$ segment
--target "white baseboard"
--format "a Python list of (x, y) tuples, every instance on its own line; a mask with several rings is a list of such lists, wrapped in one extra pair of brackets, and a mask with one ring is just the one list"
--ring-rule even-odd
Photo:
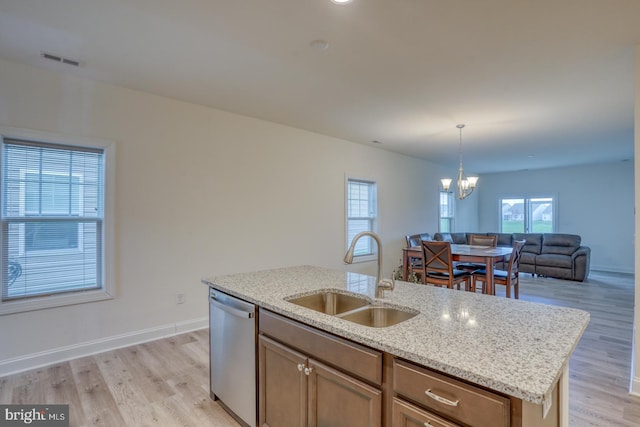
[(631, 383), (630, 394), (636, 396), (640, 397), (640, 377), (633, 377), (631, 381)]
[(596, 271), (603, 272), (615, 273), (630, 274), (634, 274), (634, 270), (632, 267), (631, 269), (625, 268), (607, 266), (603, 266), (593, 265), (593, 263), (590, 267), (590, 272), (598, 272)]
[(167, 337), (209, 327), (208, 317), (205, 317), (132, 332), (100, 339), (57, 348), (24, 356), (0, 361), (0, 377), (44, 366), (98, 353)]

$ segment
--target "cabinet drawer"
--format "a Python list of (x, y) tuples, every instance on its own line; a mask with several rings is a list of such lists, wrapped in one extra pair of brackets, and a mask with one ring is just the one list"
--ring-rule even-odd
[(259, 311), (259, 328), (260, 332), (288, 345), (300, 351), (369, 382), (378, 385), (382, 385), (382, 353), (315, 329), (274, 313), (264, 310)]
[(393, 427), (462, 427), (459, 425), (448, 421), (436, 415), (402, 400), (394, 397), (392, 410), (393, 416)]
[(411, 363), (395, 359), (393, 366), (393, 381), (395, 393), (405, 397), (425, 407), (460, 423), (471, 425), (475, 427), (508, 427), (510, 423), (510, 402), (507, 398), (415, 365)]

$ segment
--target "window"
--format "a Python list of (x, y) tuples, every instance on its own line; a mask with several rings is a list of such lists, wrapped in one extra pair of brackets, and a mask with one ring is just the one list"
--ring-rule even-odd
[[(346, 204), (347, 208), (346, 231), (346, 247), (347, 250), (356, 234), (363, 231), (377, 232), (377, 187), (375, 181), (347, 178), (347, 187), (346, 191), (347, 197)], [(374, 242), (371, 238), (364, 237), (358, 241), (354, 249), (354, 260), (361, 256), (360, 261), (369, 260), (369, 256), (375, 255), (377, 249)]]
[(454, 210), (454, 197), (452, 192), (440, 191), (439, 216), (439, 232), (453, 232)]
[(556, 223), (555, 206), (555, 197), (540, 197), (524, 198), (526, 197), (500, 198), (500, 231), (504, 233), (547, 233), (554, 232)]
[(79, 145), (60, 140), (58, 136), (27, 131), (2, 133), (1, 158), (1, 210), (0, 256), (1, 287), (0, 314), (111, 298), (110, 256), (112, 232), (109, 227), (111, 206), (106, 210), (107, 193), (106, 188), (107, 157), (112, 158), (113, 147), (96, 144)]
[[(69, 177), (61, 174), (41, 173), (27, 171), (24, 180), (24, 193), (21, 198), (25, 205), (25, 216), (79, 216), (81, 203), (80, 190), (80, 178), (77, 173), (73, 176)], [(25, 251), (31, 251), (53, 249), (78, 249), (79, 235), (79, 224), (75, 222), (71, 223), (62, 223), (30, 222), (25, 224)]]

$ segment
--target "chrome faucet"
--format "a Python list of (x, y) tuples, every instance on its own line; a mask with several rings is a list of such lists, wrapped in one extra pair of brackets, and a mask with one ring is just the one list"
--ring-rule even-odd
[(347, 252), (344, 258), (344, 262), (348, 264), (352, 264), (354, 255), (355, 245), (360, 238), (364, 236), (369, 236), (375, 240), (378, 248), (377, 257), (377, 268), (376, 287), (375, 298), (384, 298), (384, 289), (393, 290), (395, 286), (395, 281), (393, 279), (382, 279), (382, 244), (378, 235), (370, 231), (364, 231), (355, 235)]

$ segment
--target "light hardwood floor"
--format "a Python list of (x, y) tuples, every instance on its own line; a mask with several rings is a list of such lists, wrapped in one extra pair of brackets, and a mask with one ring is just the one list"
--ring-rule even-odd
[(570, 426), (575, 427), (598, 426), (613, 426), (636, 427), (640, 426), (640, 398), (629, 394), (632, 348), (634, 296), (634, 279), (632, 275), (610, 274), (591, 272), (588, 281), (583, 283), (536, 277), (524, 274), (520, 299), (587, 310), (591, 315), (590, 323), (570, 360), (570, 402), (569, 406)]
[[(208, 362), (208, 329), (104, 353), (0, 378), (0, 403), (70, 403), (71, 426), (199, 426), (234, 427), (239, 426), (209, 397)], [(570, 427), (605, 426), (640, 427), (640, 398), (629, 395), (634, 285), (632, 276), (592, 272), (588, 282), (580, 283), (523, 275), (520, 293), (520, 299), (583, 309), (591, 312), (591, 321), (570, 362)], [(498, 286), (498, 296), (504, 296), (504, 287)]]

